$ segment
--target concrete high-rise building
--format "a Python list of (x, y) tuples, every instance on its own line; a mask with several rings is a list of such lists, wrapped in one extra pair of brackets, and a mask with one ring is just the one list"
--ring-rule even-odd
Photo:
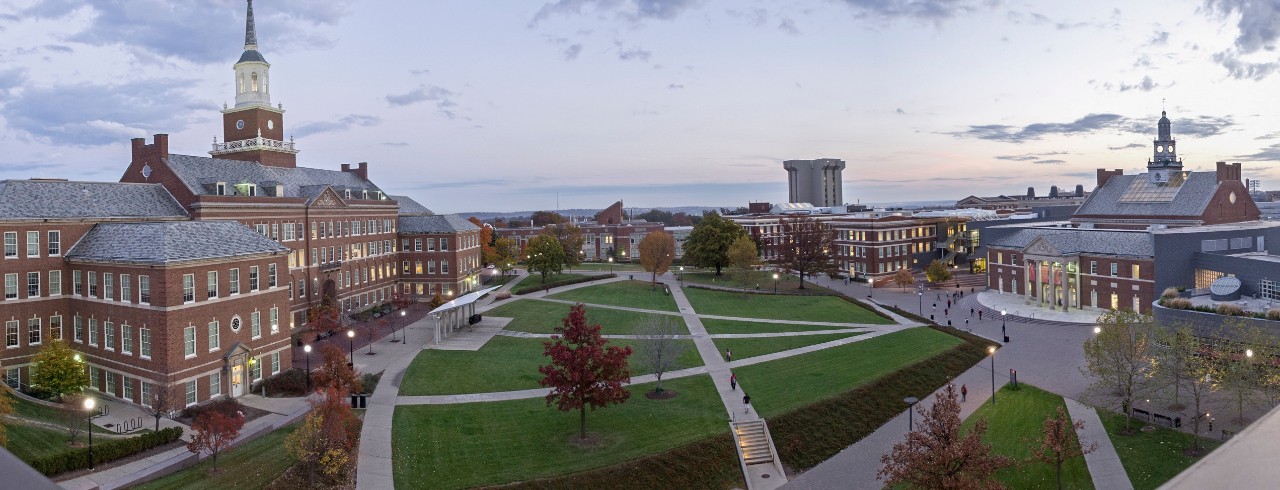
[(787, 160), (782, 163), (788, 174), (789, 203), (809, 203), (817, 207), (843, 206), (842, 179), (842, 171), (847, 164), (842, 160), (836, 159), (818, 159), (814, 160)]

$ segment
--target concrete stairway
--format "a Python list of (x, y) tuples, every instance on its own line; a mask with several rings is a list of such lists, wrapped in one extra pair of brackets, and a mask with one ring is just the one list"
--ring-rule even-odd
[(757, 490), (777, 488), (788, 481), (779, 459), (765, 421), (760, 419), (730, 423), (742, 468), (748, 484), (748, 490)]

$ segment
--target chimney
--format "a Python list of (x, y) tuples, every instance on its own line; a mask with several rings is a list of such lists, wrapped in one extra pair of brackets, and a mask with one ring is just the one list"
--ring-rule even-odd
[(161, 133), (153, 136), (154, 145), (159, 159), (165, 159), (169, 156), (168, 147), (168, 134)]
[(359, 162), (356, 168), (352, 169), (350, 164), (341, 164), (341, 171), (346, 172), (353, 173), (363, 180), (368, 181), (367, 172), (367, 162)]
[(1083, 185), (1079, 184), (1075, 187), (1075, 197), (1084, 197), (1084, 189)]
[(345, 164), (341, 164), (341, 171), (344, 172), (350, 172), (350, 164), (343, 163)]
[(1056, 185), (1052, 186), (1051, 185), (1049, 196), (1051, 198), (1055, 198), (1059, 197), (1058, 192), (1058, 188)]
[(1035, 192), (1034, 187), (1028, 187), (1027, 193), (1026, 196), (1028, 199), (1034, 199), (1036, 196)]
[(1229, 164), (1223, 161), (1218, 161), (1216, 165), (1217, 182), (1230, 181), (1241, 181), (1241, 163), (1235, 163)]
[(1101, 169), (1097, 169), (1097, 186), (1102, 187), (1109, 180), (1113, 177), (1123, 175), (1123, 169), (1116, 169), (1112, 171), (1108, 171), (1100, 168)]

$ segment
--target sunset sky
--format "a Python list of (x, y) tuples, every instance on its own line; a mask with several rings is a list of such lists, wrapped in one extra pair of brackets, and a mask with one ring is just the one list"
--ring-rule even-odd
[[(1188, 170), (1211, 170), (1217, 160), (1243, 161), (1245, 178), (1262, 179), (1264, 189), (1280, 189), (1280, 100), (1276, 99), (1280, 8), (1275, 2), (863, 0), (728, 1), (694, 0), (418, 1), (257, 0), (254, 4), (260, 50), (272, 65), (272, 99), (285, 107), (286, 132), (297, 138), (300, 166), (337, 169), (340, 163), (370, 162), (372, 179), (393, 194), (408, 194), (436, 212), (532, 210), (576, 207), (601, 208), (621, 198), (634, 207), (690, 205), (729, 206), (787, 199), (782, 159), (839, 158), (846, 160), (844, 196), (852, 203), (958, 198), (1093, 184), (1096, 167), (1141, 170), (1149, 156), (1161, 108), (1167, 110)], [(231, 66), (243, 50), (244, 0), (0, 1), (0, 178), (57, 177), (117, 181), (129, 161), (128, 138), (170, 133), (172, 152), (206, 156), (215, 135), (221, 137), (220, 107), (234, 101)]]

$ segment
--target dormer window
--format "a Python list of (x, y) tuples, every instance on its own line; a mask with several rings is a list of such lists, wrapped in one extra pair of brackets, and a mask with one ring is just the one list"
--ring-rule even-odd
[(352, 198), (352, 194), (350, 189), (346, 189), (345, 191), (344, 189), (344, 195), (345, 199), (349, 199), (348, 200)]
[(215, 188), (215, 195), (227, 195), (226, 182), (217, 182)]
[(382, 192), (380, 191), (375, 191), (375, 196), (376, 200), (384, 200), (385, 198)]
[(362, 199), (367, 200), (369, 199), (369, 194), (368, 190), (362, 190)]
[(241, 183), (235, 185), (237, 195), (246, 196), (257, 196), (256, 185), (251, 183)]

